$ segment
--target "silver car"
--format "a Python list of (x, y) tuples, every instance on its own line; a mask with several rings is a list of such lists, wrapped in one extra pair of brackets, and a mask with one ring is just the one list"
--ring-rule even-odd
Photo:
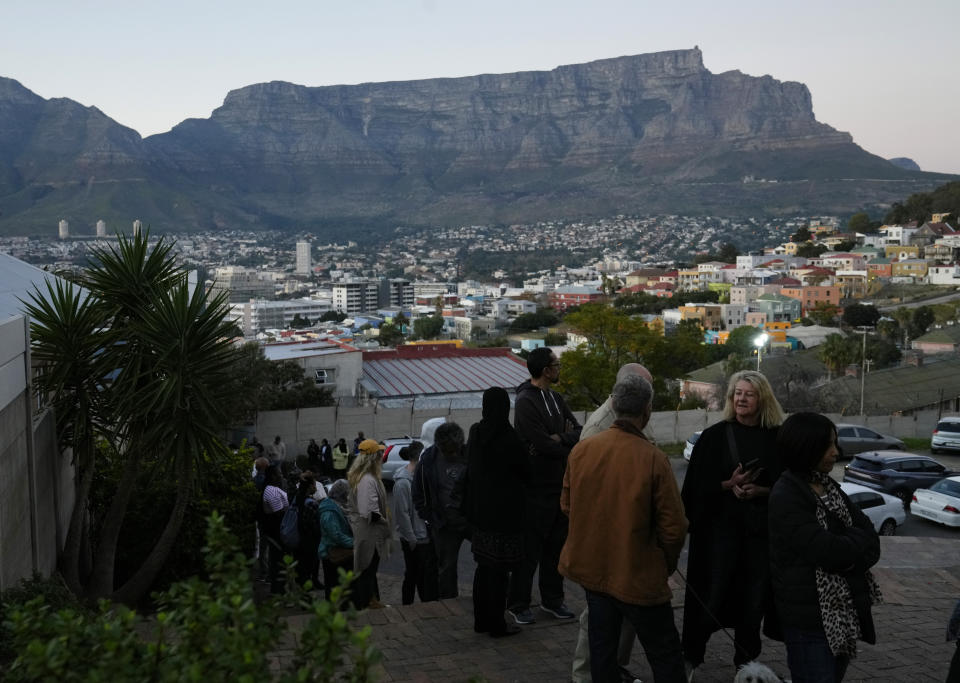
[(840, 456), (849, 458), (862, 452), (880, 450), (904, 450), (904, 442), (894, 437), (885, 435), (865, 426), (854, 424), (837, 423), (837, 445), (841, 452)]
[(418, 441), (422, 443), (425, 449), (433, 445), (434, 434), (437, 428), (446, 421), (446, 417), (437, 417), (426, 420), (421, 429), (421, 434), (419, 438), (407, 436), (386, 439), (382, 441), (385, 447), (382, 465), (381, 478), (387, 488), (392, 488), (395, 473), (402, 467), (408, 465), (406, 461), (399, 456), (402, 448), (408, 446), (414, 441)]

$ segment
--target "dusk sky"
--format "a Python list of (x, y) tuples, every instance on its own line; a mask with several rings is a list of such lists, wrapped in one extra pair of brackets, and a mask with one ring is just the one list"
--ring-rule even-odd
[(550, 69), (562, 65), (632, 54), (701, 47), (706, 67), (715, 73), (736, 69), (751, 75), (798, 81), (810, 87), (817, 120), (852, 134), (855, 142), (882, 157), (906, 156), (915, 160), (923, 170), (960, 173), (960, 64), (951, 35), (960, 23), (960, 3), (956, 0), (842, 0), (789, 3), (750, 0), (721, 3), (696, 0), (680, 3), (615, 0), (533, 2), (525, 0), (488, 0), (484, 3), (442, 0), (284, 1), (275, 2), (172, 0), (162, 3), (131, 3), (127, 0), (41, 0), (6, 4), (0, 24), (0, 76), (14, 78), (43, 98), (67, 97), (97, 108), (145, 136), (166, 131), (187, 117), (208, 117), (231, 89), (275, 79), (312, 86)]

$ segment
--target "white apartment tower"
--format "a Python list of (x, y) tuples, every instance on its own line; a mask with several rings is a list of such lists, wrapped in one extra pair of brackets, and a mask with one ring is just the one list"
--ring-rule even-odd
[(140, 235), (142, 228), (142, 224), (141, 220), (137, 219), (133, 221), (133, 234), (135, 238)]
[(96, 226), (96, 237), (101, 238), (106, 237), (106, 223), (102, 219), (97, 221)]
[(296, 244), (296, 269), (295, 271), (297, 275), (309, 275), (312, 267), (311, 256), (311, 244), (307, 241), (298, 241)]
[(378, 280), (351, 280), (333, 284), (333, 305), (335, 310), (350, 315), (365, 312), (376, 311), (378, 304), (379, 284)]
[(69, 224), (67, 220), (61, 219), (58, 224), (58, 231), (59, 239), (69, 239)]

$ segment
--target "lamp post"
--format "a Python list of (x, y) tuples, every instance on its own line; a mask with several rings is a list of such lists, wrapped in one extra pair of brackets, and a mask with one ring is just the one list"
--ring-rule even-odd
[(857, 333), (862, 334), (862, 349), (861, 358), (862, 362), (861, 373), (860, 402), (860, 413), (861, 417), (864, 417), (864, 399), (865, 377), (868, 362), (866, 359), (866, 338), (868, 331), (873, 328), (866, 326), (858, 326), (856, 329)]
[(766, 344), (770, 336), (766, 333), (762, 333), (754, 338), (753, 342), (757, 349), (757, 371), (760, 372), (761, 355), (762, 349)]

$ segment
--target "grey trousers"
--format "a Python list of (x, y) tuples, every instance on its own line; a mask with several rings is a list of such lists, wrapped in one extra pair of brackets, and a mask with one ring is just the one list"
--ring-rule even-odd
[[(579, 630), (577, 642), (575, 649), (572, 670), (572, 683), (592, 683), (588, 631), (588, 620), (589, 610), (585, 607), (579, 619)], [(623, 667), (627, 667), (630, 661), (633, 645), (637, 638), (635, 630), (631, 623), (625, 618), (622, 623), (620, 638), (617, 654), (618, 664)]]

